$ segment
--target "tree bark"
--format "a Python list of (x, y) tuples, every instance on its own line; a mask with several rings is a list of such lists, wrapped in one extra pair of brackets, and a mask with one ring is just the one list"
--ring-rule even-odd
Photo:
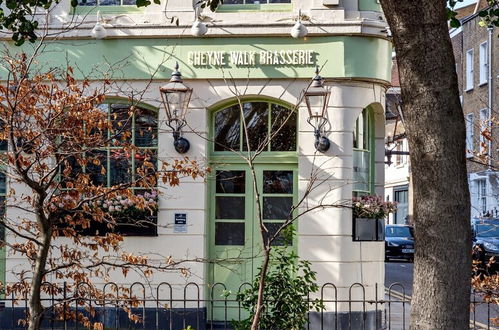
[[(46, 268), (47, 259), (52, 239), (52, 229), (50, 225), (49, 220), (44, 216), (42, 202), (38, 201), (37, 212), (37, 221), (40, 228), (40, 238), (41, 244), (38, 248), (31, 286), (28, 302), (29, 312), (29, 330), (37, 330), (41, 329), (41, 324), (43, 320), (43, 315), (44, 309), (41, 303), (41, 291)], [(43, 201), (43, 196), (39, 198)]]
[(446, 0), (424, 0), (414, 1), (380, 0), (393, 35), (400, 78), (406, 131), (408, 136), (414, 191), (415, 255), (414, 276), (414, 287), (412, 303), (411, 329), (469, 329), (469, 316), (471, 261), (471, 243), (470, 206), (465, 157), (465, 130), (464, 117), (460, 103), (454, 57), (448, 30), (446, 12)]

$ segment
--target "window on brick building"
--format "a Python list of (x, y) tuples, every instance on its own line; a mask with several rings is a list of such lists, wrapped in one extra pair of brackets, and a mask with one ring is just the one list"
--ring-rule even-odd
[(490, 125), (489, 118), (489, 110), (487, 109), (481, 109), (480, 112), (480, 140), (479, 138), (480, 144), (480, 149), (479, 149), (481, 154), (488, 154), (488, 141), (486, 137), (488, 134), (489, 129)]
[(479, 70), (480, 84), (486, 84), (488, 80), (487, 78), (488, 72), (488, 47), (487, 42), (483, 42), (480, 46), (479, 61)]
[(469, 90), (473, 89), (473, 76), (474, 72), (473, 65), (474, 60), (473, 49), (471, 49), (466, 52), (466, 89)]
[(470, 113), (466, 115), (466, 156), (469, 157), (473, 157), (474, 147), (474, 113)]
[(484, 179), (480, 179), (475, 181), (476, 183), (477, 195), (478, 207), (478, 211), (482, 214), (486, 214), (487, 210), (487, 205), (486, 184), (486, 180)]

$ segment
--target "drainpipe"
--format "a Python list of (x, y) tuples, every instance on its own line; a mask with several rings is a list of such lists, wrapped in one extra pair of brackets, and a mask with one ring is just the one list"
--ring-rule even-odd
[(489, 26), (487, 29), (488, 33), (488, 43), (487, 41), (488, 49), (488, 96), (488, 124), (490, 131), (490, 138), (488, 142), (489, 157), (488, 160), (488, 169), (492, 171), (492, 128), (491, 126), (493, 101), (492, 96), (493, 98), (492, 91), (493, 91), (492, 86), (493, 81), (492, 78), (492, 69), (493, 65), (492, 60), (493, 59), (492, 55), (493, 27)]

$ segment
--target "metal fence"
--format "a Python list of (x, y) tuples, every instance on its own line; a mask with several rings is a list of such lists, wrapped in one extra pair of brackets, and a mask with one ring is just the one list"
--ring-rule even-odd
[[(130, 305), (131, 300), (111, 298), (108, 294), (119, 289), (117, 283), (108, 283), (103, 286), (103, 298), (97, 300), (85, 295), (86, 284), (79, 285), (73, 290), (68, 290), (66, 284), (56, 287), (49, 283), (43, 284), (50, 289), (50, 294), (43, 297), (43, 305), (47, 307), (43, 323), (43, 329), (85, 329), (83, 325), (63, 316), (71, 313), (84, 315), (94, 322), (101, 322), (106, 329), (163, 329), (176, 330), (190, 327), (195, 330), (210, 329), (233, 329), (233, 321), (239, 321), (250, 315), (235, 298), (235, 294), (224, 294), (226, 287), (221, 282), (207, 287), (192, 282), (181, 286), (164, 283), (151, 287), (138, 282), (127, 287), (136, 305), (129, 311), (141, 318), (138, 323), (131, 321), (127, 312), (122, 308)], [(409, 329), (411, 298), (402, 284), (395, 283), (386, 288), (368, 287), (356, 282), (347, 288), (339, 288), (331, 283), (325, 283), (315, 297), (304, 297), (305, 301), (317, 298), (324, 303), (325, 309), (319, 312), (309, 312), (305, 329), (337, 329), (360, 330), (383, 329)], [(0, 298), (0, 329), (26, 329), (25, 324), (21, 321), (26, 318), (27, 302), (26, 296), (20, 299), (13, 296)], [(475, 329), (496, 329), (491, 323), (491, 318), (499, 316), (497, 306), (484, 302), (479, 294), (471, 294), (470, 328)], [(250, 286), (247, 282), (239, 286), (239, 292)], [(94, 311), (89, 313), (89, 307)]]

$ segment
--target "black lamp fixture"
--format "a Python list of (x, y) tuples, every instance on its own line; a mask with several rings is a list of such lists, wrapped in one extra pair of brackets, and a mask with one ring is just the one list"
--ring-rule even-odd
[(330, 141), (323, 133), (324, 128), (328, 121), (326, 116), (330, 95), (330, 90), (328, 90), (324, 87), (322, 78), (319, 74), (319, 68), (317, 65), (313, 80), (309, 87), (304, 91), (303, 98), (305, 101), (309, 114), (308, 123), (314, 128), (315, 142), (315, 147), (317, 151), (324, 153), (330, 148)]
[(190, 100), (193, 91), (192, 88), (188, 87), (183, 83), (181, 74), (179, 71), (179, 66), (177, 61), (174, 71), (171, 76), (170, 82), (160, 88), (160, 92), (167, 119), (166, 124), (173, 130), (174, 146), (176, 151), (181, 154), (186, 153), (190, 147), (189, 141), (181, 136), (181, 130), (186, 124), (185, 118)]

